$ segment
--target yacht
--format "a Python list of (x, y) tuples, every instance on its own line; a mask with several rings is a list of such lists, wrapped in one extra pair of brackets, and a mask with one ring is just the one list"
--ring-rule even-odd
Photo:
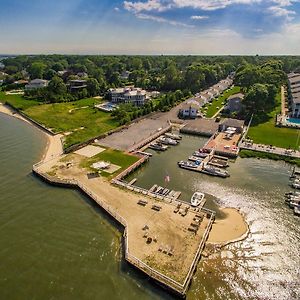
[(226, 178), (224, 177), (228, 177), (230, 176), (228, 172), (227, 171), (216, 168), (209, 165), (205, 165), (202, 171), (202, 172), (207, 174), (209, 175), (222, 177)]
[(164, 151), (168, 149), (168, 146), (157, 143), (153, 143), (149, 145), (149, 148), (157, 151)]
[(182, 136), (176, 134), (170, 133), (165, 133), (165, 136), (172, 139), (177, 140), (181, 140), (182, 138)]
[(179, 161), (178, 163), (179, 167), (188, 169), (193, 168), (197, 168), (198, 166), (199, 165), (193, 162), (185, 161)]
[(162, 144), (169, 145), (178, 145), (179, 142), (173, 139), (165, 137), (161, 137), (159, 140)]
[(200, 162), (203, 160), (199, 157), (193, 156), (191, 156), (187, 159), (190, 161), (197, 162), (195, 161)]
[(200, 158), (204, 158), (208, 156), (210, 154), (208, 153), (199, 151), (195, 151), (193, 154), (193, 156), (200, 157)]
[(200, 205), (203, 200), (205, 196), (204, 193), (198, 192), (196, 192), (192, 195), (191, 200), (191, 206), (196, 207)]

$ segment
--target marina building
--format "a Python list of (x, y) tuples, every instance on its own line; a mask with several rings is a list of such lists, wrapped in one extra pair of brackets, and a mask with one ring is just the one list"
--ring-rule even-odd
[(109, 91), (109, 95), (111, 102), (116, 104), (125, 103), (132, 103), (133, 105), (140, 106), (144, 105), (148, 99), (147, 94), (148, 93), (144, 90), (139, 88), (130, 87), (127, 87), (123, 88), (118, 88), (110, 89)]
[(290, 109), (290, 113), (291, 117), (296, 118), (300, 118), (300, 74), (298, 73), (292, 73), (288, 74), (289, 96)]

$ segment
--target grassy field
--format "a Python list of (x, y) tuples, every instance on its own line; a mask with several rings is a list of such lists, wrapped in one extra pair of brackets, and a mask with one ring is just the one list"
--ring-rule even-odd
[(102, 161), (106, 161), (119, 166), (122, 168), (112, 174), (110, 174), (104, 171), (101, 171), (101, 175), (107, 177), (113, 177), (117, 175), (140, 159), (139, 158), (135, 156), (126, 154), (123, 152), (118, 150), (110, 149), (106, 149), (106, 150), (91, 158), (85, 160), (81, 163), (81, 167), (91, 169), (91, 165), (96, 162)]
[(12, 105), (15, 108), (23, 111), (30, 107), (35, 106), (41, 104), (39, 101), (35, 100), (29, 100), (25, 99), (22, 95), (6, 95), (5, 92), (0, 91), (0, 102), (4, 103), (8, 103)]
[(241, 150), (239, 154), (240, 157), (245, 158), (250, 158), (254, 157), (256, 158), (278, 160), (282, 160), (289, 163), (294, 164), (296, 164), (299, 168), (300, 166), (300, 159), (296, 158), (289, 157), (275, 154), (263, 152), (254, 151), (250, 150)]
[(295, 129), (287, 128), (280, 128), (275, 126), (275, 120), (276, 114), (280, 113), (281, 105), (280, 93), (278, 93), (276, 97), (276, 103), (277, 103), (276, 107), (273, 111), (268, 114), (268, 119), (266, 122), (250, 127), (248, 134), (249, 138), (253, 140), (254, 143), (271, 145), (284, 148), (288, 148), (295, 149), (299, 147), (296, 146), (298, 134), (299, 130)]
[[(211, 105), (207, 104), (201, 109), (202, 113), (204, 113), (207, 118), (210, 118), (214, 116), (223, 105), (222, 106), (222, 102), (225, 102), (229, 96), (240, 92), (240, 87), (236, 86), (226, 91), (220, 96), (216, 99), (211, 102)], [(206, 106), (209, 109), (205, 110)], [(206, 110), (206, 114), (205, 112)]]
[(118, 121), (113, 119), (110, 113), (102, 112), (94, 108), (94, 104), (100, 101), (93, 99), (84, 99), (72, 102), (64, 103), (47, 104), (36, 106), (32, 106), (24, 111), (27, 115), (46, 127), (51, 129), (55, 132), (68, 132), (64, 144), (65, 148), (79, 143), (100, 135), (119, 126), (118, 125)]
[(68, 134), (65, 138), (64, 147), (67, 148), (71, 146), (85, 141), (98, 136), (115, 128), (119, 125), (118, 121), (112, 118), (110, 113), (102, 112), (94, 108), (94, 104), (99, 103), (101, 100), (93, 98), (89, 98), (71, 102), (48, 104), (43, 104), (35, 100), (27, 100), (21, 95), (7, 95), (3, 92), (0, 92), (0, 99), (3, 103), (7, 102), (17, 109), (22, 110), (22, 112), (45, 127), (51, 129), (54, 133), (63, 132)]

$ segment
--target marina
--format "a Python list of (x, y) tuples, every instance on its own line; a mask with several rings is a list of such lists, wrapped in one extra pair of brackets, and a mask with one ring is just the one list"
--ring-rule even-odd
[[(6, 175), (2, 179), (0, 186), (2, 194), (7, 196), (1, 198), (4, 215), (1, 220), (6, 226), (2, 233), (4, 243), (15, 245), (8, 256), (12, 259), (8, 266), (4, 259), (2, 265), (8, 277), (6, 282), (4, 295), (6, 299), (18, 297), (21, 291), (28, 299), (33, 293), (22, 283), (27, 281), (29, 275), (37, 284), (34, 289), (34, 294), (39, 298), (49, 297), (50, 293), (42, 288), (54, 279), (53, 288), (67, 297), (73, 298), (75, 293), (85, 300), (87, 294), (119, 300), (115, 292), (116, 288), (133, 300), (144, 299), (171, 299), (169, 295), (149, 281), (149, 277), (134, 271), (129, 264), (123, 264), (120, 269), (119, 252), (119, 242), (121, 236), (113, 223), (81, 194), (67, 189), (60, 189), (43, 184), (32, 176), (25, 176), (44, 146), (40, 133), (12, 119), (8, 126), (4, 126), (0, 134), (5, 146), (13, 147), (8, 156), (1, 155), (1, 163)], [(205, 139), (184, 136), (181, 148), (175, 147), (158, 155), (151, 151), (153, 155), (151, 162), (136, 170), (127, 181), (136, 178), (140, 187), (150, 187), (156, 184), (164, 186), (164, 174), (160, 178), (155, 171), (158, 167), (169, 172), (172, 181), (167, 185), (170, 190), (181, 190), (183, 199), (190, 199), (194, 191), (199, 190), (210, 193), (226, 201), (225, 205), (242, 207), (252, 225), (252, 236), (244, 241), (228, 245), (218, 254), (209, 258), (201, 258), (192, 284), (187, 294), (187, 299), (215, 299), (219, 297), (230, 299), (248, 299), (243, 296), (249, 289), (249, 285), (254, 287), (254, 296), (278, 297), (282, 299), (293, 299), (292, 295), (298, 295), (297, 278), (298, 261), (294, 259), (299, 255), (297, 237), (299, 233), (298, 218), (294, 218), (282, 202), (282, 192), (288, 192), (287, 184), (288, 172), (285, 165), (280, 162), (250, 159), (239, 159), (231, 167), (232, 175), (225, 184), (217, 178), (189, 172), (189, 180), (186, 181), (186, 172), (181, 173), (173, 162), (188, 156), (199, 143), (205, 144)], [(264, 277), (259, 283), (254, 280), (263, 270), (275, 270), (276, 278), (271, 281)], [(30, 267), (26, 273), (21, 272), (15, 277), (18, 270), (27, 268), (28, 264), (35, 265), (38, 261), (42, 269), (37, 273)], [(18, 235), (15, 229), (18, 225), (32, 234), (26, 236), (26, 250), (24, 246), (24, 236)], [(166, 255), (172, 244), (161, 246), (161, 255)], [(205, 206), (215, 209), (211, 196), (208, 196)], [(65, 289), (65, 282), (75, 287), (72, 291)], [(260, 262), (255, 264), (255, 254), (260, 252)], [(105, 284), (105, 288), (91, 279), (96, 278)], [(282, 289), (282, 281), (293, 288)], [(213, 274), (214, 286), (211, 286), (211, 275), (207, 279), (207, 274)], [(6, 205), (6, 200), (9, 196), (10, 202), (18, 205)], [(275, 242), (279, 247), (275, 253), (272, 249)], [(245, 178), (243, 171), (249, 170), (249, 177)], [(49, 247), (48, 245), (56, 245), (59, 239), (60, 247)], [(193, 229), (192, 219), (187, 228)], [(234, 286), (229, 279), (235, 277)], [(11, 133), (12, 141), (5, 136)], [(257, 179), (261, 182), (261, 186), (256, 186)], [(71, 272), (77, 272), (77, 277), (72, 276)], [(270, 263), (270, 252), (274, 259)], [(183, 219), (178, 210), (176, 215)], [(37, 228), (43, 228), (43, 235)], [(233, 264), (233, 268), (228, 268), (228, 264)], [(269, 190), (270, 185), (277, 188)], [(149, 203), (140, 209), (146, 209)], [(244, 271), (241, 277), (240, 268)], [(7, 174), (11, 181), (7, 182)], [(28, 194), (28, 186), (32, 192)], [(228, 191), (232, 186), (235, 190)], [(14, 188), (8, 188), (10, 183)], [(255, 267), (249, 268), (249, 263)]]

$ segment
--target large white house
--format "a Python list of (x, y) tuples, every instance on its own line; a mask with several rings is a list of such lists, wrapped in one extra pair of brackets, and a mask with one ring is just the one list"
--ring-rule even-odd
[(126, 87), (124, 88), (120, 88), (110, 89), (109, 92), (109, 96), (111, 100), (112, 103), (131, 103), (137, 106), (141, 106), (145, 104), (148, 99), (147, 94), (148, 93), (144, 90), (139, 88), (130, 87)]
[(48, 82), (47, 80), (39, 79), (33, 79), (35, 80), (31, 80), (26, 86), (25, 84), (25, 89), (27, 90), (31, 90), (35, 89), (44, 88), (48, 86)]
[(185, 119), (194, 119), (197, 117), (199, 109), (199, 104), (198, 102), (194, 100), (190, 100), (190, 101), (183, 103), (183, 104), (179, 111), (179, 117)]
[(291, 117), (298, 118), (300, 118), (300, 74), (298, 73), (290, 73), (289, 75), (288, 73), (288, 78), (290, 101), (290, 105)]

